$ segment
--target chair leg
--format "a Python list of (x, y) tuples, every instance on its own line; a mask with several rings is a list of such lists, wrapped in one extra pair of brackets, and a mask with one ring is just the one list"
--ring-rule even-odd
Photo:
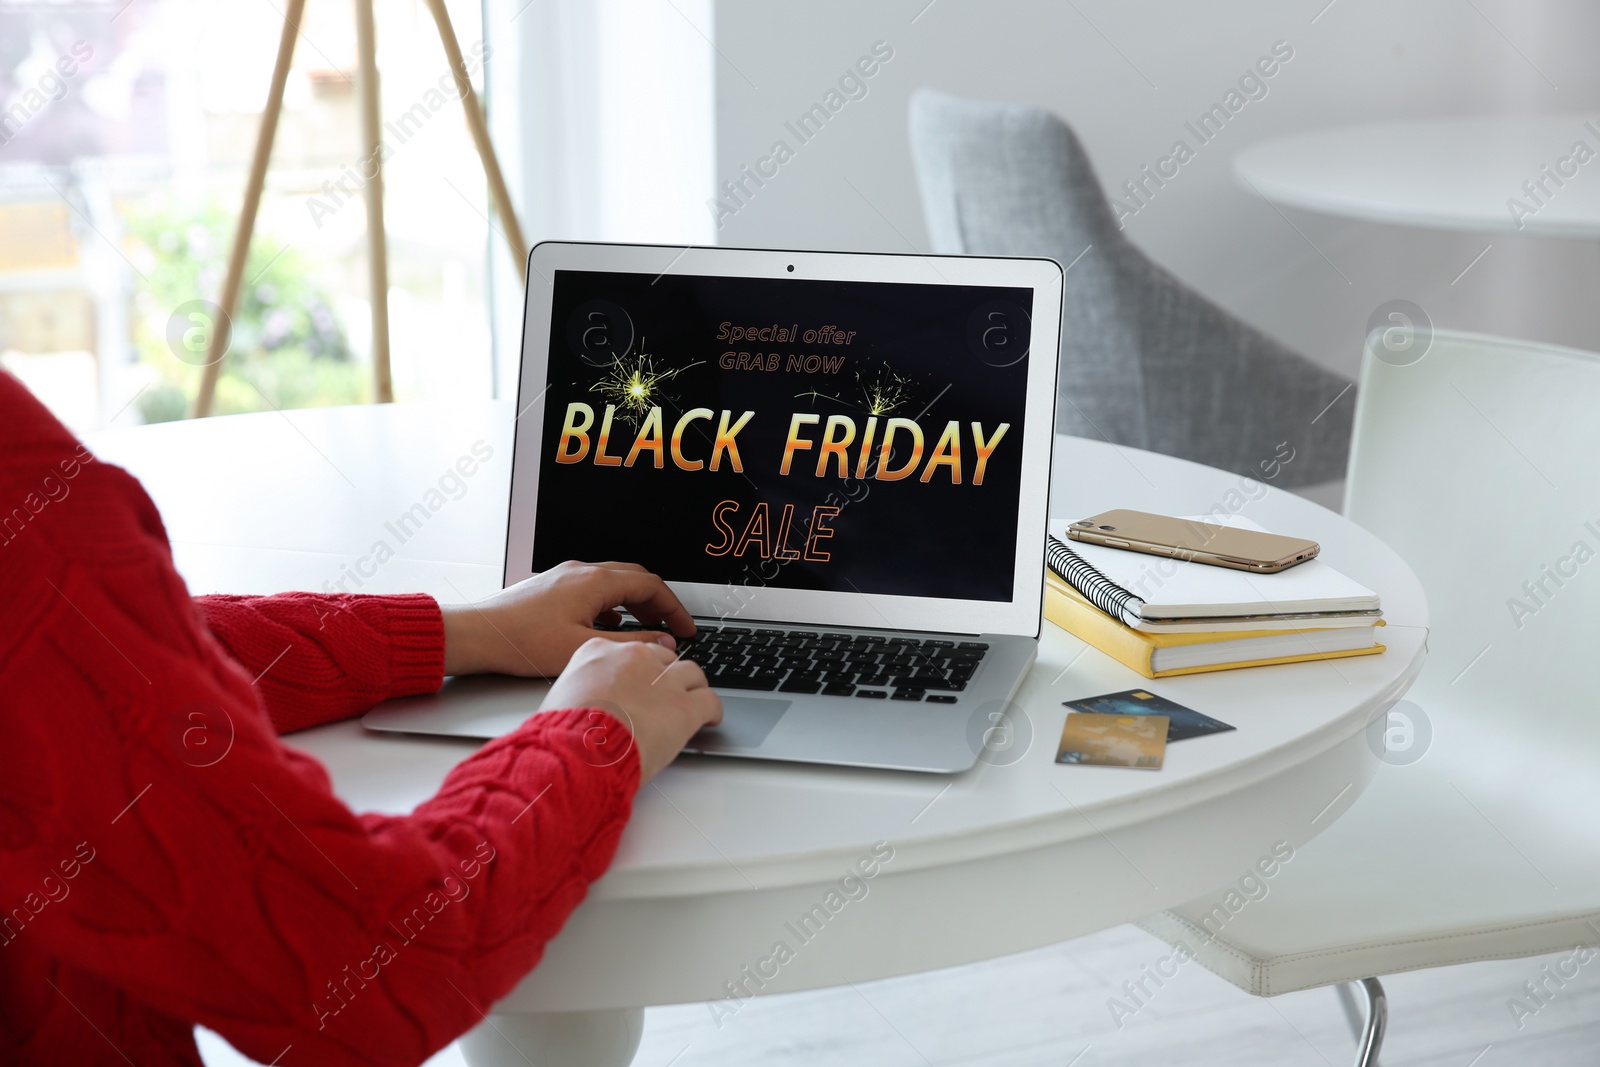
[(1369, 978), (1339, 987), (1339, 995), (1346, 1008), (1347, 1016), (1355, 1021), (1354, 988), (1359, 987), (1366, 1001), (1365, 1022), (1357, 1033), (1358, 1049), (1356, 1067), (1378, 1067), (1378, 1056), (1386, 1030), (1387, 1018), (1387, 1001), (1385, 993), (1377, 978)]

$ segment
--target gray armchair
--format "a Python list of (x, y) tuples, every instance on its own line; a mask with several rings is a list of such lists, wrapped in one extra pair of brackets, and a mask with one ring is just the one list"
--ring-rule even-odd
[(1066, 279), (1057, 428), (1063, 432), (1171, 454), (1264, 480), (1264, 464), (1294, 453), (1271, 483), (1285, 488), (1326, 482), (1344, 477), (1355, 403), (1349, 382), (1267, 337), (1193, 291), (1143, 254), (1122, 234), (1080, 141), (1065, 123), (1045, 109), (1029, 105), (971, 101), (924, 89), (914, 94), (910, 108), (911, 146), (934, 252), (1049, 257), (1071, 267)]

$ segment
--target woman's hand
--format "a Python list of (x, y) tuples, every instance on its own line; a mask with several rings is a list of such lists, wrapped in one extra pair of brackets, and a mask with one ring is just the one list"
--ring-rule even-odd
[(670, 650), (676, 647), (672, 636), (654, 631), (608, 632), (595, 630), (595, 624), (614, 625), (620, 620), (617, 608), (625, 608), (646, 625), (664, 624), (677, 636), (688, 637), (696, 630), (686, 610), (662, 579), (635, 564), (612, 562), (593, 564), (568, 561), (472, 605), (442, 606), (445, 636), (445, 674), (498, 673), (513, 675), (554, 677), (561, 673), (577, 649), (590, 639), (661, 644)]
[[(694, 662), (677, 658), (663, 645), (638, 642), (623, 644), (595, 639), (582, 644), (543, 702), (544, 709), (597, 708), (607, 711), (627, 726), (638, 752), (641, 785), (674, 760), (690, 738), (704, 726), (721, 723), (723, 711), (720, 697), (709, 687), (702, 669)], [(589, 750), (602, 766), (622, 757), (627, 750), (625, 746), (614, 753), (604, 749)]]

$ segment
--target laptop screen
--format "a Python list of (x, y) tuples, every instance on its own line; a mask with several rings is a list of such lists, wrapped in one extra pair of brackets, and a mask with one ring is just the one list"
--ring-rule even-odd
[(1032, 298), (1031, 288), (556, 270), (554, 274), (532, 571), (539, 572), (568, 559), (633, 561), (672, 581), (1003, 602), (1013, 598)]

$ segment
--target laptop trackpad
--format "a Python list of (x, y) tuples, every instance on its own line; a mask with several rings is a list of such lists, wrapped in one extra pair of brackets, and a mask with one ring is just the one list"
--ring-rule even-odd
[(724, 719), (719, 726), (703, 729), (691, 738), (685, 747), (686, 752), (724, 752), (732, 750), (753, 750), (760, 746), (783, 714), (791, 705), (791, 701), (756, 697), (723, 696)]

